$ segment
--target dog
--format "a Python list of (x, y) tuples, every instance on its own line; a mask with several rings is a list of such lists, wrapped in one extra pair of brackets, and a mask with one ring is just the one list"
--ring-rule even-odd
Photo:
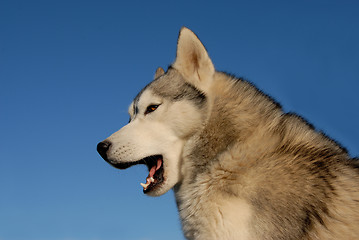
[(141, 183), (144, 193), (151, 196), (159, 196), (173, 188), (184, 234), (187, 239), (204, 240), (219, 239), (284, 240), (297, 239), (314, 240), (318, 239), (337, 240), (359, 239), (359, 168), (358, 160), (349, 156), (347, 151), (336, 142), (320, 132), (298, 115), (291, 113), (284, 113), (279, 104), (247, 81), (216, 70), (204, 46), (196, 35), (189, 28), (182, 27), (178, 38), (176, 59), (166, 72), (161, 68), (157, 68), (154, 79), (134, 99), (129, 108), (130, 122), (125, 126), (97, 145), (98, 153), (115, 168), (124, 169), (137, 164), (146, 164), (149, 172), (145, 183)]

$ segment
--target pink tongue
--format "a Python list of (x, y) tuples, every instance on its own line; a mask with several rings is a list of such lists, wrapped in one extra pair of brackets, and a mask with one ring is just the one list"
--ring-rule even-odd
[(155, 175), (156, 170), (156, 166), (154, 166), (150, 169), (149, 174), (148, 178), (149, 177), (153, 177), (154, 173)]
[(162, 163), (162, 160), (160, 159), (157, 160), (157, 165), (152, 167), (149, 172), (148, 178), (153, 177), (156, 171), (157, 170), (161, 167)]

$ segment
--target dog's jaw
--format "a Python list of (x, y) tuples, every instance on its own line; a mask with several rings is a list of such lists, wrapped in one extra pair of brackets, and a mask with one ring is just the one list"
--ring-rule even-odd
[[(145, 125), (143, 120), (135, 119), (117, 132), (111, 135), (106, 141), (111, 142), (111, 146), (107, 154), (108, 158), (107, 161), (116, 168), (123, 169), (138, 164), (147, 164), (149, 172), (143, 187), (144, 193), (150, 196), (159, 196), (170, 190), (180, 179), (180, 164), (183, 146), (183, 141), (179, 138), (169, 129), (162, 124), (157, 122), (153, 122)], [(160, 159), (160, 165), (158, 161)]]

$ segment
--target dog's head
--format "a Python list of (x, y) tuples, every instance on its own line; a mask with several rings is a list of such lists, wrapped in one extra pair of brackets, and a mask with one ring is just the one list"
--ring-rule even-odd
[(177, 56), (173, 65), (165, 73), (162, 68), (158, 68), (155, 75), (155, 79), (138, 94), (129, 107), (130, 120), (128, 124), (105, 140), (99, 143), (97, 147), (98, 151), (103, 158), (116, 168), (123, 169), (136, 164), (147, 164), (150, 173), (146, 179), (146, 183), (142, 184), (145, 194), (157, 196), (165, 193), (181, 180), (182, 176), (181, 167), (183, 156), (183, 149), (188, 139), (202, 128), (208, 113), (208, 94), (215, 70), (205, 48), (193, 32), (186, 28), (181, 28), (177, 48)]

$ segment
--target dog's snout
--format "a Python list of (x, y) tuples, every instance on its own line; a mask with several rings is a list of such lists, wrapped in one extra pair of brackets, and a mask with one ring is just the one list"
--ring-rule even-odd
[(97, 150), (100, 155), (103, 159), (107, 161), (108, 160), (107, 157), (107, 152), (111, 145), (111, 143), (107, 141), (103, 141), (99, 143), (98, 142), (97, 149)]

